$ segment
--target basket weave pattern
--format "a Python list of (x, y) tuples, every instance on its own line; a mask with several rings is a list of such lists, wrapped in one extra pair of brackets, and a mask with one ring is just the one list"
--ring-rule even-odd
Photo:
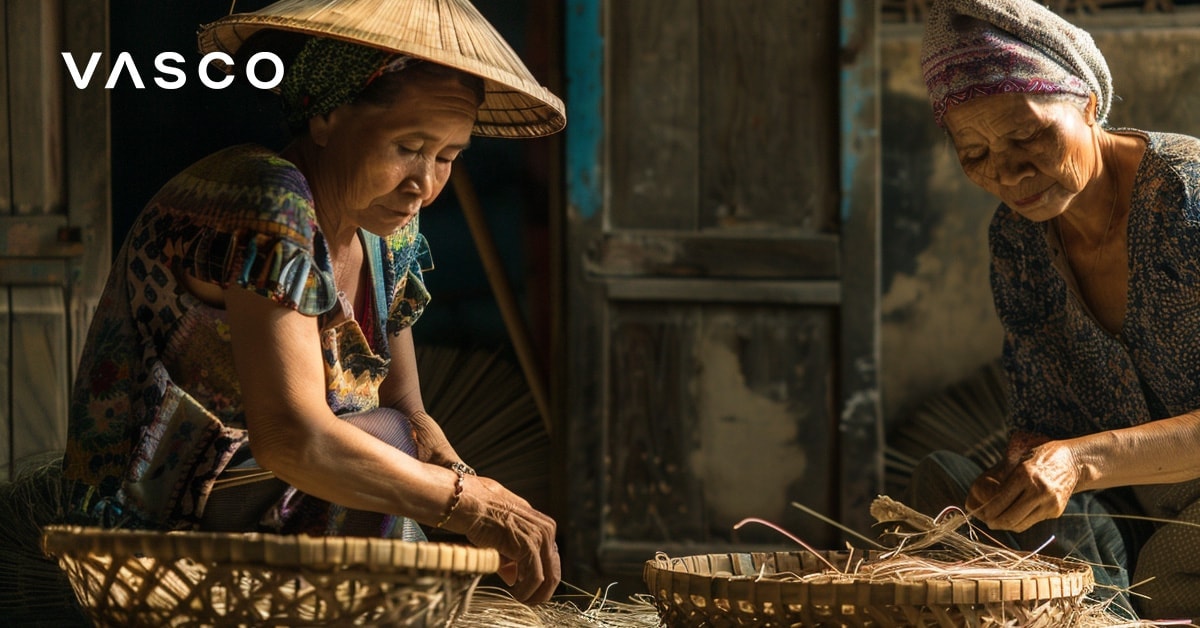
[[(669, 626), (719, 628), (742, 626), (781, 627), (804, 626), (869, 626), (888, 627), (915, 626), (1000, 626), (1047, 627), (1063, 625), (1063, 619), (1077, 608), (1094, 583), (1090, 568), (1041, 558), (1062, 566), (1060, 574), (990, 579), (958, 578), (906, 582), (856, 580), (850, 575), (801, 581), (798, 577), (828, 571), (828, 567), (810, 552), (779, 552), (773, 553), (712, 554), (647, 561), (643, 574), (664, 623)], [(822, 552), (823, 557), (834, 564), (848, 567), (879, 559), (879, 552)]]
[(261, 534), (181, 533), (144, 532), (53, 526), (46, 528), (44, 547), (66, 572), (80, 602), (98, 625), (166, 626), (227, 625), (281, 626), (314, 624), (444, 626), (463, 611), (481, 575), (498, 569), (499, 557), (494, 551), (443, 544), (342, 537), (293, 537)]

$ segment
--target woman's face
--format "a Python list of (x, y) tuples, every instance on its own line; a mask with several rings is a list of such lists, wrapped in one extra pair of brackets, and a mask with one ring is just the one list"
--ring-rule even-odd
[(1044, 221), (1062, 214), (1097, 173), (1100, 159), (1094, 125), (1094, 99), (1090, 102), (1085, 111), (1069, 100), (1039, 98), (1026, 94), (1013, 93), (976, 98), (948, 111), (944, 118), (945, 125), (954, 143), (961, 166), (970, 180), (997, 197), (1020, 215), (1035, 221)]
[(361, 227), (374, 234), (385, 236), (404, 226), (438, 196), (448, 180), (452, 163), (468, 145), (478, 108), (475, 94), (453, 78), (416, 74), (403, 84), (391, 105), (357, 104), (339, 106), (325, 118), (313, 118), (310, 130), (313, 141), (321, 147), (313, 185), (319, 212), (337, 211), (339, 224)]

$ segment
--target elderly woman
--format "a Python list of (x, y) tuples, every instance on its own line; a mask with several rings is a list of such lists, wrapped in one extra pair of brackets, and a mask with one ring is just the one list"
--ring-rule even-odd
[[(930, 7), (921, 61), (936, 121), (947, 131), (967, 178), (1001, 200), (989, 232), (995, 305), (1005, 332), (1003, 359), (1009, 382), (1012, 431), (1006, 460), (985, 472), (960, 457), (940, 453), (921, 463), (911, 488), (914, 505), (931, 512), (948, 505), (961, 505), (992, 529), (1017, 532), (1007, 538), (1031, 551), (1056, 534), (1058, 551), (1093, 561), (1098, 582), (1127, 605), (1123, 592), (1132, 581), (1141, 614), (1156, 617), (1200, 617), (1200, 535), (1194, 526), (1160, 523), (1141, 539), (1120, 515), (1149, 516), (1162, 520), (1200, 522), (1200, 351), (1195, 343), (1200, 336), (1200, 140), (1185, 136), (1105, 127), (1112, 97), (1108, 68), (1090, 36), (1031, 0), (939, 0)], [(1124, 501), (1115, 487), (1132, 487)]]
[[(548, 599), (560, 580), (554, 521), (521, 498), (465, 465), (422, 406), (410, 329), (429, 301), (421, 270), (429, 267), (429, 251), (418, 229), (418, 213), (438, 196), (473, 133), (527, 137), (557, 131), (565, 122), (558, 99), (517, 79), (530, 74), (503, 41), (465, 0), (440, 16), (433, 2), (394, 3), (382, 10), (371, 0), (286, 1), (252, 14), (233, 15), (202, 32), (202, 45), (234, 51), (248, 32), (277, 25), (302, 33), (302, 45), (286, 72), (280, 95), (295, 139), (278, 154), (258, 145), (234, 146), (205, 158), (171, 179), (143, 210), (118, 254), (87, 340), (73, 395), (64, 473), (73, 483), (70, 519), (93, 525), (164, 529), (248, 530), (424, 539), (420, 524), (461, 534), (477, 545), (496, 548), (509, 562), (502, 570), (518, 599), (537, 602)], [(448, 34), (476, 44), (472, 50), (430, 48)]]

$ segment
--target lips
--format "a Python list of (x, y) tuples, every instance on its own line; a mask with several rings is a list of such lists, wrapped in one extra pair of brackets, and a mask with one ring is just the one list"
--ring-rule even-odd
[(1036, 203), (1042, 199), (1049, 189), (1048, 188), (1023, 198), (1016, 200), (1014, 204), (1021, 207), (1027, 207)]
[(1030, 205), (1040, 199), (1043, 193), (1039, 193), (1032, 196), (1017, 200), (1016, 203), (1019, 206), (1026, 206)]

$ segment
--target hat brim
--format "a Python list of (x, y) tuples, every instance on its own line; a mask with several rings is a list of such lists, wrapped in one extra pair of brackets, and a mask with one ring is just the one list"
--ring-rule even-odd
[(249, 13), (229, 15), (202, 27), (198, 34), (198, 42), (201, 53), (219, 51), (233, 56), (250, 37), (265, 29), (274, 29), (322, 37), (329, 37), (411, 56), (457, 69), (482, 78), (485, 84), (485, 96), (472, 132), (482, 137), (525, 138), (546, 136), (562, 130), (566, 123), (565, 108), (561, 99), (535, 81), (504, 69), (501, 65), (525, 67), (509, 48), (496, 46), (484, 51), (499, 58), (499, 63), (485, 63), (480, 60), (415, 42), (410, 38), (367, 31), (346, 26), (319, 23), (281, 16)]

